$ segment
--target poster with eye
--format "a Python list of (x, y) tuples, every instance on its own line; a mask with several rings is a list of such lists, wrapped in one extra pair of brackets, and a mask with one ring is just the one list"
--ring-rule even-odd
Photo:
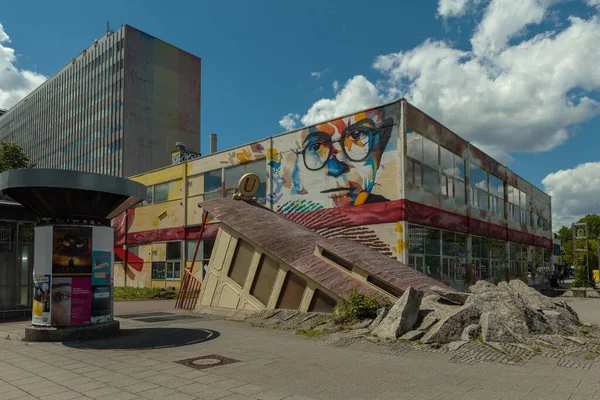
[(51, 275), (47, 275), (33, 274), (33, 298), (32, 321), (32, 325), (45, 326), (50, 326), (51, 321), (50, 318), (51, 290)]
[(111, 320), (111, 295), (110, 286), (92, 286), (92, 311), (91, 322), (94, 323), (106, 322)]
[(111, 271), (112, 257), (111, 252), (105, 251), (93, 251), (92, 284), (94, 286), (103, 286), (110, 285), (111, 281)]
[(92, 271), (92, 227), (68, 226), (54, 226), (53, 237), (52, 270), (53, 276), (90, 276)]
[(50, 307), (51, 321), (52, 326), (71, 326), (71, 314), (72, 292), (72, 278), (68, 277), (53, 278), (51, 290), (51, 303)]
[(78, 325), (89, 324), (91, 321), (92, 297), (92, 293), (91, 278), (87, 277), (72, 277), (71, 320), (71, 325)]

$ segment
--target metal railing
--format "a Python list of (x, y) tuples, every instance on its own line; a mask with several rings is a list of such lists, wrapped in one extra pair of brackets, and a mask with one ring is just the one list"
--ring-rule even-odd
[(192, 273), (205, 226), (208, 218), (208, 213), (203, 210), (203, 217), (197, 243), (191, 265), (189, 268), (185, 267), (183, 281), (180, 289), (175, 307), (177, 309), (194, 310), (201, 292), (202, 281), (199, 279)]

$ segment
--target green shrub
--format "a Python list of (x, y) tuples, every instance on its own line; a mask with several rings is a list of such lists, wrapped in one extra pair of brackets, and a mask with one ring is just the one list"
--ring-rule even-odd
[(575, 270), (575, 278), (569, 287), (573, 288), (584, 287), (588, 287), (595, 288), (596, 284), (593, 275), (593, 270), (592, 266), (588, 267), (580, 264), (581, 265), (576, 265)]
[(334, 308), (333, 317), (335, 321), (339, 323), (348, 322), (348, 323), (376, 317), (378, 309), (389, 305), (389, 303), (384, 303), (377, 299), (377, 298), (359, 293), (355, 288), (349, 295), (349, 301), (339, 304)]
[(149, 288), (127, 287), (114, 287), (114, 301), (125, 300), (141, 300), (164, 299), (176, 299), (179, 291), (173, 288), (166, 289), (160, 288)]

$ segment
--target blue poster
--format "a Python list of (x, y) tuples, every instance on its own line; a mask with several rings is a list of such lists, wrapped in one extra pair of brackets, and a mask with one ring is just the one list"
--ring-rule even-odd
[(110, 285), (111, 281), (111, 266), (112, 256), (111, 252), (105, 251), (93, 251), (92, 282), (92, 286), (97, 286)]

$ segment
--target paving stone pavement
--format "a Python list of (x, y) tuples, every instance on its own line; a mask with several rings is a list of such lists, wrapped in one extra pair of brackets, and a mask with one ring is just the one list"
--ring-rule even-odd
[[(592, 363), (585, 369), (561, 366), (558, 359), (536, 356), (517, 364), (478, 361), (474, 364), (453, 362), (453, 354), (409, 349), (401, 346), (385, 355), (386, 347), (363, 343), (340, 347), (323, 345), (316, 340), (297, 335), (292, 331), (253, 327), (245, 323), (203, 317), (198, 314), (159, 314), (142, 319), (121, 319), (124, 335), (118, 338), (95, 341), (59, 344), (39, 343), (26, 343), (19, 340), (27, 323), (0, 324), (0, 399), (108, 399), (115, 400), (138, 399), (262, 399), (266, 400), (339, 399), (579, 399), (600, 399), (600, 363)], [(214, 355), (230, 360), (228, 364), (213, 366), (218, 360), (201, 360), (183, 365), (179, 361)]]

